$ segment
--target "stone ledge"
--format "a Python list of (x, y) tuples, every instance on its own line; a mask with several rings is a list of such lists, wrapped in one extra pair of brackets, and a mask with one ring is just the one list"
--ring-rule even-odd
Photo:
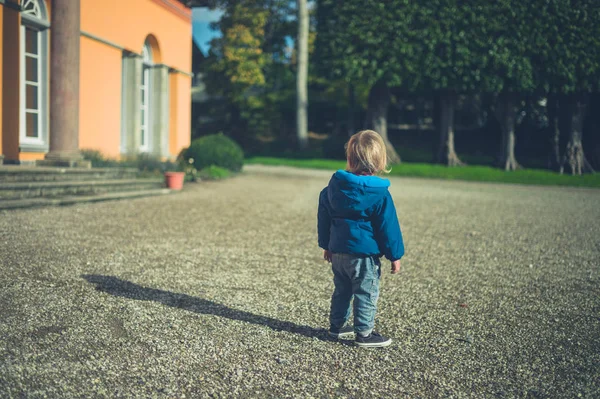
[(61, 206), (72, 205), (80, 203), (86, 203), (135, 198), (170, 194), (172, 191), (168, 189), (155, 189), (153, 190), (149, 190), (130, 192), (120, 192), (89, 196), (71, 196), (51, 199), (45, 198), (26, 199), (16, 200), (4, 200), (0, 201), (0, 210), (20, 209), (53, 206)]
[(37, 160), (35, 163), (36, 166), (49, 167), (57, 167), (76, 168), (91, 169), (92, 165), (91, 166), (91, 161), (87, 160), (59, 160), (45, 159), (43, 160)]
[(0, 189), (7, 190), (23, 190), (41, 188), (58, 188), (81, 187), (123, 186), (139, 184), (160, 184), (164, 182), (164, 179), (154, 178), (138, 178), (136, 179), (113, 179), (93, 180), (71, 181), (67, 180), (63, 181), (48, 181), (26, 182), (3, 182)]
[(82, 168), (74, 168), (37, 166), (32, 164), (4, 164), (2, 168), (0, 168), (0, 174), (16, 173), (39, 174), (87, 174), (101, 172), (112, 172), (116, 171), (123, 172), (138, 172), (138, 169), (134, 167), (115, 167), (93, 168), (89, 169), (84, 167)]

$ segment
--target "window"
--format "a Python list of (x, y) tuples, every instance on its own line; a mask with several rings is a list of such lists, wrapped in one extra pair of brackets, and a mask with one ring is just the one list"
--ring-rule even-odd
[(22, 8), (23, 10), (23, 14), (28, 15), (34, 17), (38, 19), (44, 19), (45, 15), (43, 14), (42, 9), (40, 6), (39, 2), (35, 0), (24, 0)]
[(150, 119), (149, 115), (150, 109), (150, 94), (151, 88), (150, 75), (150, 69), (152, 65), (152, 50), (149, 44), (147, 43), (143, 46), (142, 57), (142, 72), (141, 93), (141, 129), (140, 152), (149, 152), (151, 147), (150, 144)]
[(20, 50), (21, 58), (20, 85), (21, 89), (20, 108), (20, 146), (26, 150), (43, 150), (47, 145), (47, 83), (48, 41), (47, 32), (48, 24), (45, 4), (40, 0), (25, 0), (23, 3)]
[(25, 137), (33, 139), (41, 139), (40, 128), (41, 103), (39, 99), (41, 80), (41, 73), (40, 62), (41, 57), (39, 32), (27, 27), (22, 27), (22, 33), (25, 38), (25, 50), (24, 54), (25, 76), (24, 82), (25, 88), (24, 92), (25, 96)]

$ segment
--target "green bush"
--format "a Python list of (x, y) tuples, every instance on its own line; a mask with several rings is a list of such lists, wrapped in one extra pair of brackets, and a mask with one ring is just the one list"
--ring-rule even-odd
[(236, 172), (242, 169), (244, 158), (243, 151), (237, 143), (222, 134), (216, 134), (202, 137), (195, 140), (191, 143), (190, 147), (185, 150), (184, 155), (185, 160), (193, 159), (193, 165), (198, 171), (214, 165), (223, 168)]
[(163, 162), (156, 156), (149, 154), (145, 153), (141, 153), (129, 160), (133, 167), (137, 167), (140, 172), (163, 173), (167, 167), (169, 167), (168, 163)]
[(89, 149), (83, 149), (80, 151), (84, 160), (88, 160), (91, 161), (93, 167), (99, 168), (108, 167), (115, 167), (119, 166), (119, 162), (115, 160), (105, 157), (99, 150)]
[(189, 174), (195, 173), (187, 162), (180, 157), (175, 161), (164, 161), (152, 154), (144, 153), (126, 156), (119, 160), (107, 158), (102, 152), (92, 149), (82, 149), (81, 153), (84, 159), (91, 161), (93, 167), (135, 168), (141, 173), (140, 176), (156, 176), (168, 171), (183, 171)]
[(213, 165), (205, 168), (199, 172), (199, 178), (206, 180), (217, 180), (226, 178), (230, 176), (231, 172), (227, 169), (223, 168)]

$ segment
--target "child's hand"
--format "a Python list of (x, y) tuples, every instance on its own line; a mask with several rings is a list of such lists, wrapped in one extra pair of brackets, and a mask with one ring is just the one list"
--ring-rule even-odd
[(397, 274), (400, 270), (401, 267), (400, 260), (396, 260), (396, 261), (391, 262), (391, 274)]
[(324, 250), (324, 254), (323, 256), (325, 261), (326, 261), (330, 263), (332, 262), (332, 253), (328, 250)]

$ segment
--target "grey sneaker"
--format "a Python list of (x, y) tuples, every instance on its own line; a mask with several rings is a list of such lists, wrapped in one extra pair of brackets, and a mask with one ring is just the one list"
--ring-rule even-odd
[(372, 333), (365, 337), (364, 337), (359, 334), (356, 335), (355, 344), (360, 347), (385, 347), (391, 345), (392, 339), (383, 336), (373, 331)]
[(329, 336), (330, 336), (336, 339), (353, 339), (355, 336), (354, 330), (352, 326), (346, 325), (339, 329), (330, 328), (329, 333), (328, 331)]

